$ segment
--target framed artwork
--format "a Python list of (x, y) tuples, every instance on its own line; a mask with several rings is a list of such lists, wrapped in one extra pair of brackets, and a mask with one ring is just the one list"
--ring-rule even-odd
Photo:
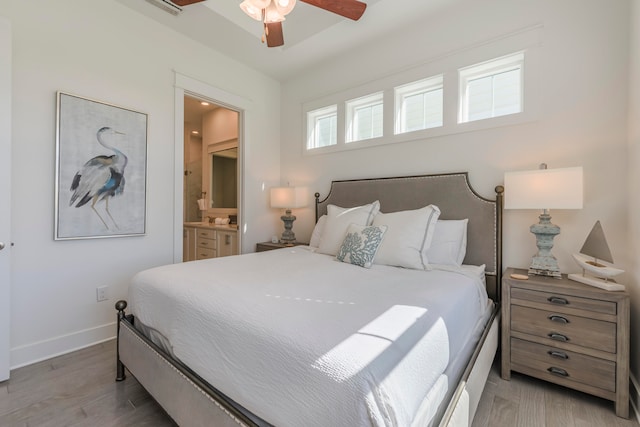
[(133, 236), (145, 234), (146, 216), (147, 114), (66, 93), (57, 92), (57, 101), (55, 208), (55, 240)]

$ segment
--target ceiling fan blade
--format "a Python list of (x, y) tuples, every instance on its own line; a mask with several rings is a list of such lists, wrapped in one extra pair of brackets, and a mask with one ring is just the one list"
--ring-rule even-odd
[(265, 26), (265, 30), (267, 45), (269, 47), (275, 47), (282, 46), (284, 43), (282, 24), (280, 21), (275, 23), (268, 23), (264, 24)]
[(197, 3), (204, 1), (205, 0), (171, 0), (173, 3), (177, 5), (182, 7)]
[(326, 10), (356, 21), (362, 16), (367, 6), (367, 4), (357, 0), (300, 0), (300, 1)]

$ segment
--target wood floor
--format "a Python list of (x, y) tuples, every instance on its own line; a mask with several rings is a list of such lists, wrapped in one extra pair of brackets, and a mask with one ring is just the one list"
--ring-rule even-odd
[(633, 410), (630, 411), (632, 419), (628, 420), (616, 417), (613, 402), (512, 372), (510, 381), (502, 380), (499, 373), (499, 363), (494, 363), (479, 404), (472, 427), (493, 427), (497, 426), (520, 427), (638, 427), (639, 423), (635, 420)]
[[(115, 383), (115, 340), (12, 371), (10, 381), (0, 383), (0, 427), (36, 427), (89, 426), (94, 427), (145, 426), (162, 427), (175, 425), (159, 406), (130, 375), (124, 382)], [(611, 402), (513, 373), (511, 381), (503, 381), (499, 376), (497, 364), (494, 364), (472, 427), (535, 427), (619, 427), (640, 426), (637, 422), (616, 417)]]
[(115, 382), (115, 340), (12, 371), (10, 380), (0, 383), (0, 427), (38, 427), (89, 426), (93, 427), (112, 426), (148, 426), (159, 427), (175, 425), (159, 406), (131, 375), (124, 382)]

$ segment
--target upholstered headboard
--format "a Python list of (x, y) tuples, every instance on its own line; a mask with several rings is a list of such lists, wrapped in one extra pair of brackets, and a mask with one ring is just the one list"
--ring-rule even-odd
[(478, 195), (468, 183), (468, 172), (389, 178), (332, 181), (329, 194), (321, 201), (320, 194), (316, 192), (316, 220), (326, 213), (329, 204), (345, 207), (352, 207), (380, 200), (380, 211), (386, 213), (420, 208), (430, 204), (438, 206), (441, 211), (440, 219), (468, 219), (467, 242), (467, 250), (464, 263), (474, 265), (485, 265), (485, 269), (488, 295), (495, 301), (500, 301), (500, 287), (502, 263), (502, 226), (503, 186), (496, 186), (496, 200), (489, 200)]

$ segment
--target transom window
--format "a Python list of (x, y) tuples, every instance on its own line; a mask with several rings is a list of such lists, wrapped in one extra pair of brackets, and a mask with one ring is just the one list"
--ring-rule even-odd
[[(528, 80), (537, 75), (540, 65), (540, 56), (535, 47), (471, 65), (462, 58), (448, 58), (442, 65), (436, 62), (425, 64), (418, 70), (388, 77), (308, 102), (302, 106), (306, 121), (306, 154), (316, 154), (422, 140), (426, 142), (431, 138), (463, 132), (467, 132), (529, 122), (536, 119), (540, 109), (538, 93), (535, 89), (535, 83)], [(527, 57), (527, 85), (533, 83), (533, 87), (525, 87), (525, 53)], [(530, 33), (531, 45), (538, 39), (537, 30)]]
[(462, 123), (523, 112), (522, 81), (524, 53), (515, 54), (467, 67), (459, 70), (460, 92), (460, 107), (459, 122)]
[(380, 137), (383, 135), (383, 91), (375, 94), (348, 101), (346, 102), (347, 128), (346, 137), (345, 139), (346, 143)]
[(308, 112), (307, 117), (308, 120), (307, 125), (307, 149), (320, 148), (337, 144), (337, 105), (334, 105)]
[(397, 134), (438, 127), (443, 125), (443, 76), (439, 75), (397, 87), (394, 89), (395, 95), (395, 107), (396, 111), (395, 132)]

